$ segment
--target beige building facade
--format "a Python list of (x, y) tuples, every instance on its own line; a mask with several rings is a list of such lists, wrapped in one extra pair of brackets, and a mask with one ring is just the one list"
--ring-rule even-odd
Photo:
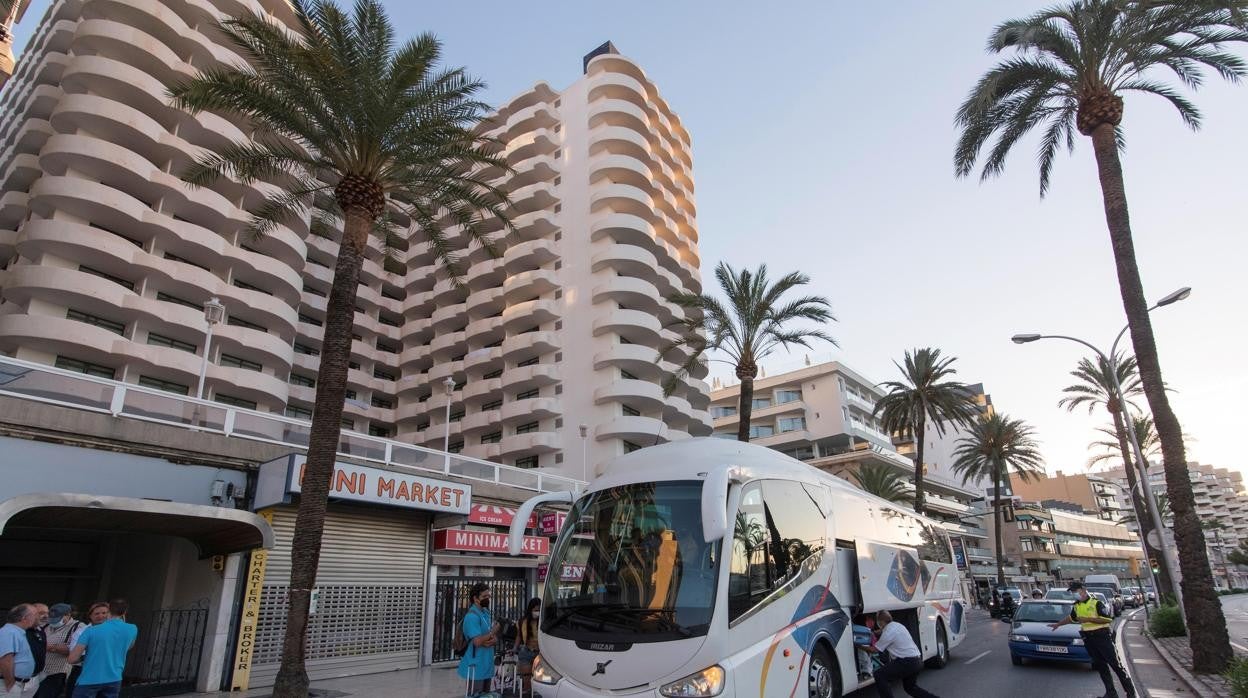
[[(695, 374), (665, 396), (660, 383), (683, 359), (655, 360), (684, 311), (664, 300), (673, 293), (701, 291), (689, 132), (639, 66), (606, 45), (586, 59), (584, 76), (561, 92), (540, 81), (503, 105), (483, 128), (499, 139), (514, 172), (496, 181), (510, 193), (516, 233), (503, 241), (500, 259), (468, 244), (461, 231), (451, 227), (448, 237), (466, 248), (462, 285), (442, 273), (427, 242), (397, 245), (397, 263), (371, 248), (361, 272), (343, 428), (517, 466), (585, 478), (610, 458), (644, 445), (709, 433), (708, 388)], [(338, 244), (298, 221), (255, 241), (243, 234), (248, 209), (262, 200), (263, 188), (226, 181), (193, 190), (177, 177), (195, 153), (245, 138), (236, 125), (212, 113), (192, 115), (168, 106), (167, 87), (205, 67), (241, 60), (211, 35), (210, 20), (247, 7), (291, 23), (290, 5), (282, 0), (136, 0), (124, 16), (106, 11), (103, 0), (56, 0), (37, 29), (13, 78), (0, 99), (0, 354), (192, 397), (207, 352), (205, 398), (236, 407), (310, 420), (326, 304)], [(204, 304), (214, 297), (225, 305), (225, 321), (214, 327), (208, 351)]]
[(1125, 509), (1122, 489), (1111, 479), (1102, 474), (1068, 474), (1060, 472), (1053, 476), (1026, 481), (1012, 474), (1010, 478), (1010, 485), (1014, 496), (1026, 501), (1040, 502), (1055, 501), (1068, 503), (1102, 519), (1118, 522), (1131, 510), (1128, 503)]

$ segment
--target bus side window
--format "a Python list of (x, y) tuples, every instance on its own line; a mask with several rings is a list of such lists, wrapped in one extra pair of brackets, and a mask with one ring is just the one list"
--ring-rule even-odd
[(740, 507), (735, 517), (730, 571), (728, 604), (730, 621), (766, 602), (773, 591), (787, 584), (806, 569), (802, 564), (809, 557), (822, 553), (825, 546), (826, 522), (822, 512), (800, 483), (779, 480), (748, 484), (742, 491)]
[(946, 563), (952, 563), (952, 556), (946, 533), (942, 529), (923, 523), (920, 531), (922, 538), (922, 543), (918, 548), (921, 559), (933, 562)]

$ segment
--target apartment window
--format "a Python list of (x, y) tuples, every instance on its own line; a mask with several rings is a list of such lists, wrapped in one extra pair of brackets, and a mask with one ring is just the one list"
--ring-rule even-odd
[(146, 376), (140, 376), (138, 383), (140, 386), (164, 391), (182, 395), (189, 395), (189, 386), (184, 384), (179, 383)]
[(797, 417), (795, 418), (782, 418), (778, 420), (778, 428), (781, 433), (792, 431), (803, 430), (806, 428), (805, 417)]
[(313, 414), (311, 409), (288, 405), (285, 410), (285, 416), (292, 418), (307, 420), (311, 420)]
[(483, 380), (488, 380), (500, 377), (503, 372), (502, 368), (483, 375)]
[(383, 438), (391, 438), (391, 430), (386, 427), (374, 425), (370, 425), (368, 431), (368, 435)]
[(1033, 539), (1029, 538), (1021, 538), (1020, 541), (1021, 550), (1024, 552), (1032, 552), (1034, 549)]
[(405, 300), (405, 296), (402, 292), (393, 290), (388, 287), (382, 286), (381, 295), (386, 298), (397, 301)]
[(162, 335), (150, 332), (147, 336), (147, 344), (152, 345), (172, 348), (191, 353), (197, 353), (197, 345), (190, 343), (178, 340)]
[(351, 400), (355, 400), (357, 397), (357, 392), (351, 389), (347, 389), (344, 394), (345, 399)]
[(57, 356), (54, 365), (56, 368), (85, 374), (91, 376), (109, 379), (115, 379), (115, 369), (105, 366), (62, 356)]
[(530, 433), (538, 431), (539, 427), (539, 422), (531, 422), (529, 423), (523, 424), (516, 427), (515, 432), (516, 435)]
[(769, 425), (758, 425), (754, 426), (751, 426), (749, 436), (750, 439), (771, 436), (775, 433), (774, 426)]
[(290, 384), (312, 388), (314, 388), (316, 384), (315, 378), (296, 373), (291, 373), (289, 380)]
[(458, 454), (462, 452), (465, 443), (461, 440), (460, 441), (452, 442), (448, 447), (448, 452), (454, 454)]
[(326, 293), (304, 283), (303, 290), (304, 292), (315, 296), (324, 298), (328, 296)]
[(313, 257), (309, 256), (306, 260), (311, 264), (325, 268), (329, 268), (327, 264)]
[(320, 356), (320, 350), (304, 344), (296, 342), (293, 347), (295, 353), (313, 356)]
[(232, 314), (230, 314), (227, 319), (227, 324), (230, 325), (242, 327), (265, 333), (269, 332), (267, 328), (252, 322), (244, 320)]
[(430, 398), (432, 394), (426, 394), (418, 397), (418, 403), (423, 403), (427, 402)]
[(737, 408), (733, 406), (713, 406), (711, 409), (711, 413), (712, 417), (717, 419), (737, 415)]
[(166, 252), (163, 257), (169, 260), (186, 264), (202, 269), (205, 271), (211, 271), (208, 267), (191, 261), (173, 254)]
[(802, 394), (800, 390), (778, 390), (775, 396), (776, 404), (784, 404), (790, 402), (801, 400)]
[(502, 436), (502, 431), (497, 431), (482, 436), (480, 443), (483, 444), (489, 444), (500, 443)]
[(126, 240), (138, 247), (142, 248), (144, 247), (144, 243), (134, 238), (122, 234), (103, 225), (94, 222), (87, 224), (91, 227), (99, 229)]
[(381, 324), (393, 327), (400, 327), (402, 323), (398, 320), (394, 320), (383, 313), (378, 315), (378, 320)]
[(503, 403), (503, 400), (496, 400), (484, 404), (480, 407), (482, 412), (490, 411), (500, 409)]
[(107, 273), (81, 264), (78, 271), (105, 279), (132, 291), (136, 288), (134, 283)]
[(772, 406), (772, 402), (770, 398), (754, 398), (752, 401), (752, 408), (757, 410), (767, 408)]
[(238, 279), (233, 280), (233, 285), (239, 288), (257, 292), (267, 295), (272, 295), (271, 292), (264, 289)]
[(540, 357), (533, 357), (533, 358), (523, 361), (517, 364), (517, 367), (524, 367), (533, 365), (537, 365), (540, 361)]
[(157, 300), (164, 302), (168, 302), (184, 306), (202, 312), (204, 308), (202, 304), (193, 303), (184, 299), (167, 294), (163, 292), (158, 292), (156, 296)]
[(109, 331), (120, 335), (124, 334), (125, 328), (124, 323), (120, 323), (87, 313), (71, 309), (67, 311), (66, 318), (77, 321), (96, 326)]
[(389, 371), (385, 371), (379, 368), (374, 368), (373, 377), (389, 381), (397, 381), (397, 376)]
[(216, 402), (236, 407), (254, 410), (257, 409), (257, 402), (219, 393), (213, 398)]
[(627, 440), (623, 442), (624, 452), (626, 453), (630, 453), (641, 449), (643, 447)]
[(736, 432), (720, 432), (716, 431), (718, 432), (713, 432), (711, 436), (714, 438), (731, 439), (736, 439), (737, 437)]
[(386, 409), (393, 409), (394, 405), (394, 401), (392, 399), (383, 397), (373, 396), (371, 399), (371, 406)]
[(426, 430), (430, 427), (430, 422), (426, 421), (425, 422), (421, 422), (417, 424), (416, 431), (421, 432)]
[(516, 459), (514, 462), (515, 467), (525, 469), (538, 468), (538, 456), (534, 455), (532, 456), (528, 456)]
[(538, 397), (540, 393), (540, 389), (534, 389), (526, 391), (516, 394), (516, 401), (530, 399)]
[(622, 379), (631, 380), (637, 380), (637, 376), (625, 370), (621, 369), (620, 374)]
[(353, 418), (343, 417), (340, 422), (341, 428), (347, 430), (354, 430), (355, 424)]
[(638, 410), (627, 405), (622, 405), (622, 411), (624, 416), (641, 416), (641, 412)]
[(363, 339), (362, 335), (356, 333), (352, 333), (352, 340), (355, 341), (363, 341)]
[(349, 369), (354, 370), (361, 370), (361, 363), (353, 361), (349, 361), (348, 365)]
[(398, 354), (399, 352), (399, 347), (379, 340), (376, 345), (377, 350), (387, 353)]
[(298, 318), (299, 322), (307, 323), (314, 326), (319, 327), (323, 326), (323, 322), (311, 316), (307, 315), (303, 313), (299, 313)]
[(465, 413), (463, 409), (451, 412), (449, 416), (449, 421), (453, 423), (461, 421), (463, 418)]
[(466, 356), (466, 352), (462, 354), (451, 357), (451, 361), (454, 362), (462, 361)]
[(262, 364), (229, 354), (222, 353), (219, 361), (219, 365), (223, 366), (239, 368), (255, 371), (262, 371)]

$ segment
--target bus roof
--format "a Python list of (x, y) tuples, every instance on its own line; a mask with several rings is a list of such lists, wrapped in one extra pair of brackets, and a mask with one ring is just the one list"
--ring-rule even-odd
[(652, 482), (705, 479), (706, 474), (714, 470), (735, 467), (743, 469), (750, 479), (771, 477), (823, 484), (831, 488), (918, 516), (903, 505), (874, 496), (856, 487), (851, 483), (770, 448), (744, 442), (714, 437), (695, 437), (641, 449), (617, 458), (610, 462), (604, 475), (592, 482), (586, 492), (591, 492), (641, 482)]

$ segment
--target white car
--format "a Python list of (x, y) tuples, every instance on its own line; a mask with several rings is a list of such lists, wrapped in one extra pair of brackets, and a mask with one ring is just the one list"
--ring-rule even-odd
[(1110, 618), (1118, 618), (1119, 613), (1114, 604), (1105, 597), (1104, 593), (1094, 591), (1089, 593), (1090, 596), (1102, 602), (1110, 614)]

